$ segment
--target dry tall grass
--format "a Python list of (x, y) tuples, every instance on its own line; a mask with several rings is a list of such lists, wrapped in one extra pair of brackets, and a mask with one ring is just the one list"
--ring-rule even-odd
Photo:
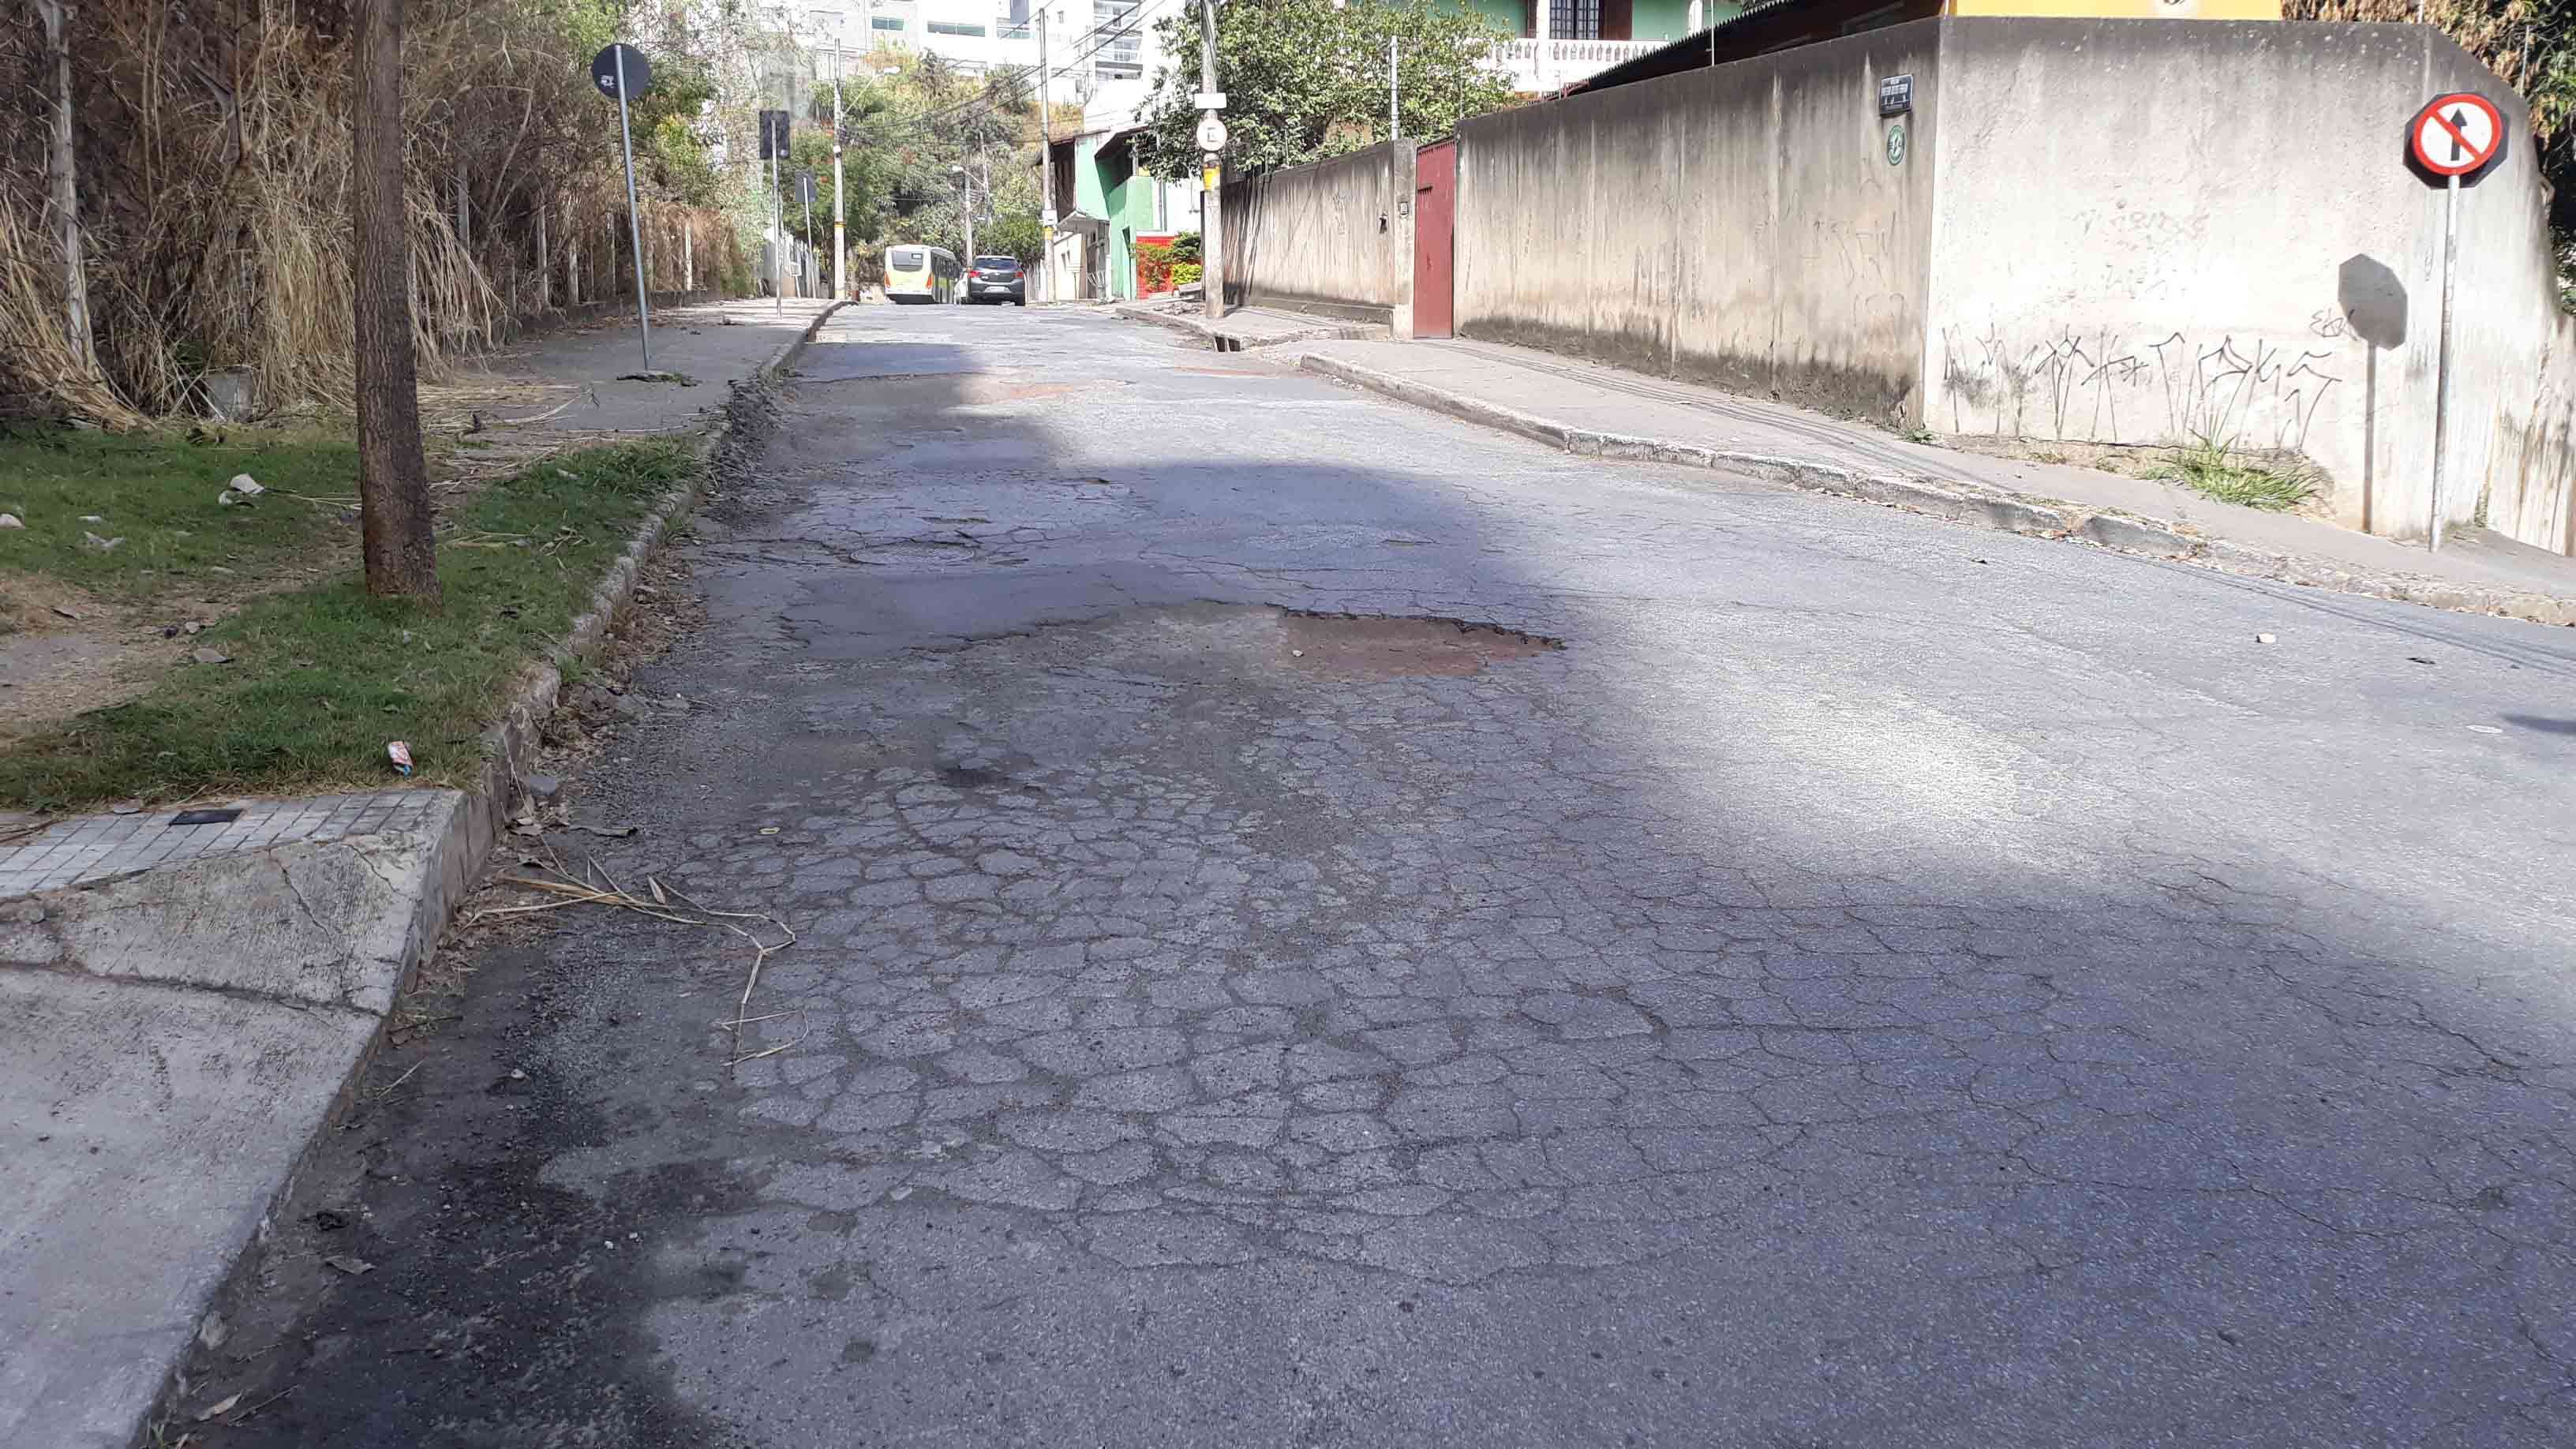
[[(73, 47), (81, 188), (96, 339), (105, 378), (85, 377), (63, 336), (59, 255), (45, 228), (43, 35), (22, 6), (0, 28), (0, 387), (109, 424), (193, 408), (206, 371), (246, 367), (266, 407), (345, 406), (352, 387), (347, 0), (76, 0)], [(566, 24), (529, 0), (414, 0), (404, 54), (416, 257), (416, 327), (423, 365), (489, 344), (548, 302), (632, 293), (614, 111), (597, 97)], [(680, 285), (682, 230), (694, 233), (701, 285), (720, 272), (732, 234), (719, 215), (646, 200), (647, 248), (656, 289)], [(536, 254), (541, 204), (548, 255)]]

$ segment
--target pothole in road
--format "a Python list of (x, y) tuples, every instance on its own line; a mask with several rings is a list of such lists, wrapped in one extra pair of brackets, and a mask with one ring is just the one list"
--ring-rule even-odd
[(1280, 622), (1289, 668), (1318, 677), (1348, 679), (1474, 675), (1497, 661), (1529, 658), (1565, 647), (1561, 640), (1480, 622), (1438, 617), (1342, 614), (1281, 609)]
[(904, 663), (813, 689), (802, 699), (803, 728), (816, 734), (865, 736), (906, 763), (925, 764), (921, 751), (936, 751), (943, 784), (956, 788), (1012, 788), (1010, 769), (994, 771), (995, 761), (1018, 748), (998, 735), (970, 747), (990, 722), (970, 722), (960, 701), (1044, 696), (1048, 750), (1078, 758), (1166, 714), (1190, 730), (1223, 729), (1230, 710), (1276, 708), (1278, 694), (1415, 679), (1467, 679), (1498, 665), (1563, 651), (1563, 641), (1489, 622), (1438, 616), (1353, 614), (1204, 600), (1115, 610), (1089, 619), (1011, 625), (975, 619), (976, 629), (899, 647)]
[(916, 539), (890, 541), (852, 550), (845, 555), (850, 562), (871, 565), (896, 565), (945, 567), (979, 563), (982, 545), (973, 539)]

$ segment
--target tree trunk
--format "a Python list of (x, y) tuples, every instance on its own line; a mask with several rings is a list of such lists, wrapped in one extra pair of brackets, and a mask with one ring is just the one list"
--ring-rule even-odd
[(86, 376), (95, 378), (100, 372), (89, 309), (76, 169), (68, 0), (35, 0), (48, 44), (52, 90), (52, 129), (48, 153), (49, 202), (63, 264), (66, 343), (75, 366)]
[(411, 291), (412, 248), (405, 188), (405, 146), (400, 71), (404, 0), (354, 0), (355, 117), (352, 125), (356, 400), (364, 567), (369, 593), (436, 603), (439, 593), (429, 495), (418, 405)]

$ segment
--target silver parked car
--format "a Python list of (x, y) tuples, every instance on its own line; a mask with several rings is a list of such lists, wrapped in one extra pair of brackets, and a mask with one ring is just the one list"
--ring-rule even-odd
[(969, 270), (964, 300), (971, 303), (999, 303), (1006, 302), (1026, 306), (1025, 275), (1019, 259), (1012, 256), (976, 256)]

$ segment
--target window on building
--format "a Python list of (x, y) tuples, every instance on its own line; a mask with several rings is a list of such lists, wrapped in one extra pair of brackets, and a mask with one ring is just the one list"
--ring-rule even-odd
[(988, 32), (983, 24), (967, 22), (932, 21), (927, 23), (927, 32), (936, 35), (982, 37)]
[(1094, 28), (1101, 48), (1096, 52), (1094, 74), (1103, 78), (1133, 78), (1141, 75), (1141, 27), (1137, 21), (1138, 0), (1094, 0)]
[(997, 18), (1000, 37), (1006, 39), (1033, 39), (1034, 31), (1031, 15), (1031, 0), (1009, 0)]
[(1550, 0), (1549, 11), (1550, 39), (1593, 40), (1602, 38), (1602, 0)]
[(880, 16), (871, 16), (871, 27), (877, 31), (902, 32), (906, 27), (906, 20), (900, 16)]

